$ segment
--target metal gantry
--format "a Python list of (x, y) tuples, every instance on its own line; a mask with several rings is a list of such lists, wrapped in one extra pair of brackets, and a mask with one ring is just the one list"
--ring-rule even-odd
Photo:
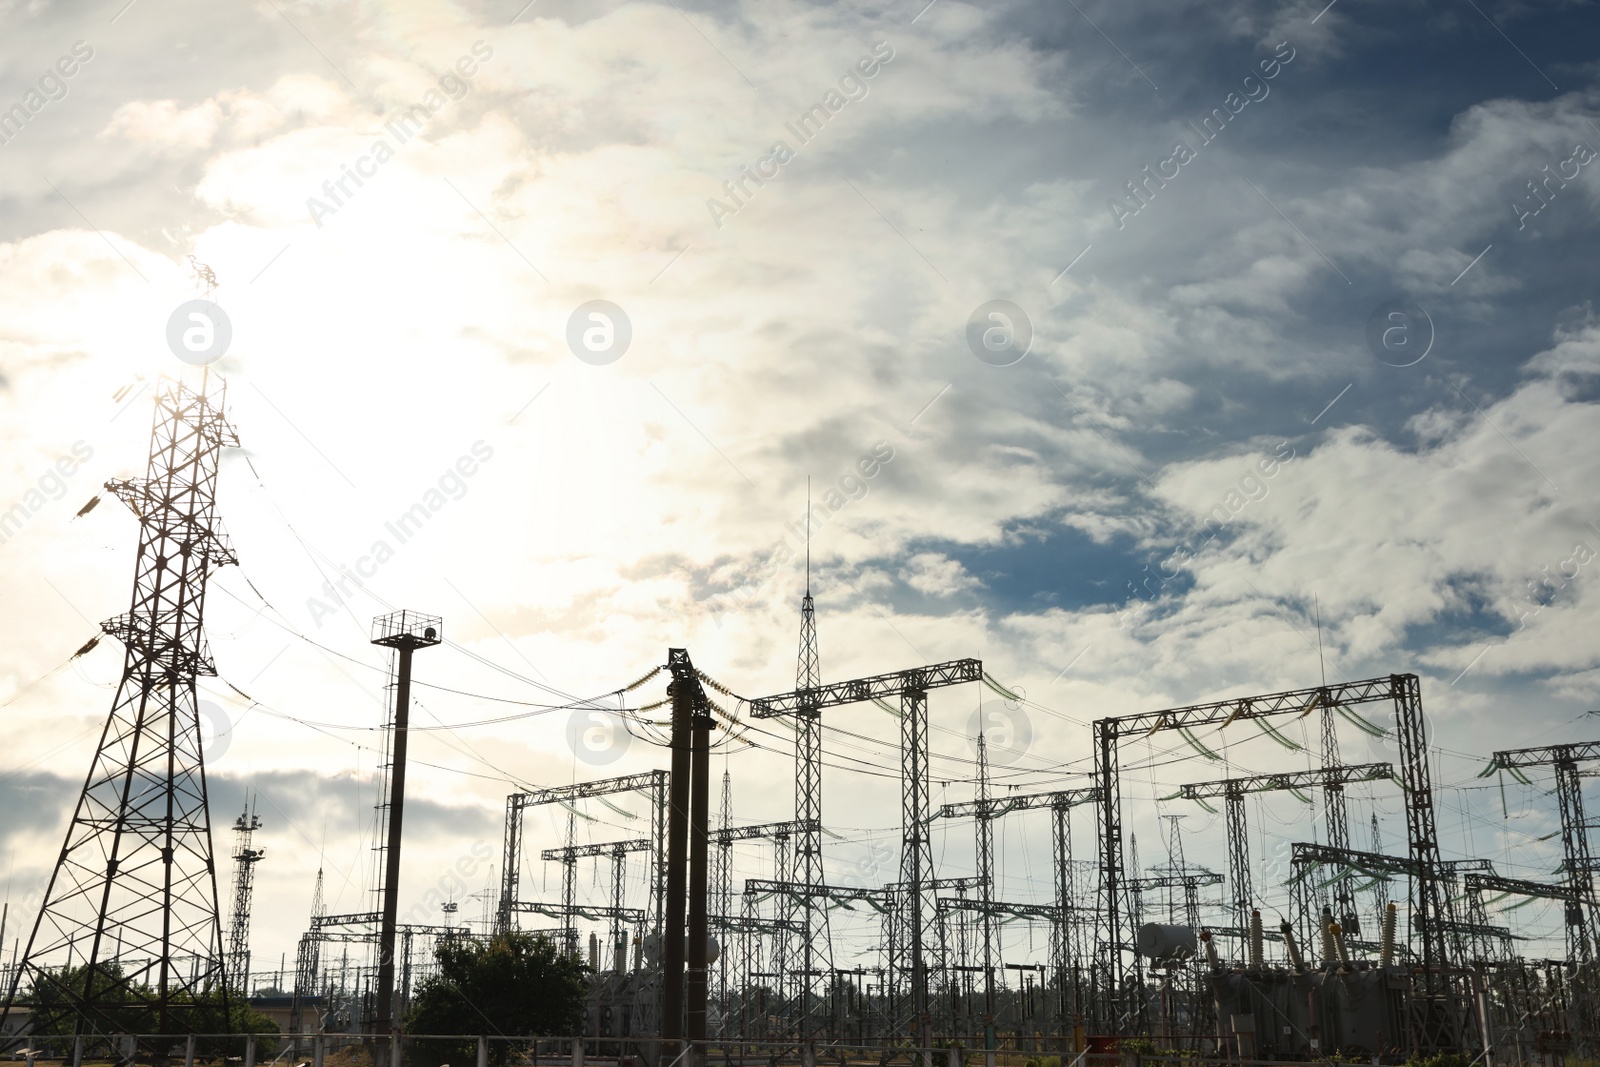
[(1179, 797), (1194, 801), (1220, 798), (1224, 800), (1228, 849), (1229, 887), (1238, 928), (1246, 931), (1250, 926), (1250, 913), (1256, 905), (1249, 856), (1248, 836), (1244, 802), (1247, 795), (1269, 791), (1319, 789), (1341, 793), (1345, 784), (1392, 779), (1394, 775), (1392, 764), (1380, 763), (1344, 767), (1330, 766), (1311, 770), (1254, 775), (1196, 783), (1187, 783), (1180, 787)]
[(1596, 925), (1600, 918), (1594, 891), (1593, 866), (1582, 799), (1580, 765), (1600, 759), (1600, 741), (1498, 751), (1493, 754), (1491, 767), (1510, 771), (1547, 767), (1554, 770), (1563, 850), (1563, 867), (1569, 891), (1565, 915), (1569, 958), (1581, 966), (1590, 967), (1595, 963), (1595, 946), (1600, 943)]
[[(655, 845), (643, 837), (622, 840), (575, 845), (570, 843), (563, 847), (542, 850), (540, 858), (545, 862), (561, 862), (563, 871), (562, 883), (563, 887), (561, 917), (566, 922), (564, 940), (568, 955), (576, 954), (578, 944), (577, 931), (572, 922), (578, 917), (591, 918), (597, 913), (592, 909), (584, 908), (581, 916), (575, 897), (576, 868), (579, 860), (585, 858), (610, 857), (612, 861), (611, 900), (606, 916), (609, 920), (609, 950), (614, 953), (625, 924), (624, 916), (643, 916), (638, 912), (629, 912), (623, 907), (624, 873), (626, 856), (630, 852), (650, 852)], [(552, 911), (546, 910), (542, 914), (550, 915)]]
[(929, 830), (929, 796), (927, 694), (933, 688), (984, 680), (981, 660), (965, 659), (818, 686), (811, 690), (761, 698), (751, 702), (752, 717), (768, 718), (868, 701), (901, 700), (902, 820), (901, 882), (907, 887), (895, 923), (904, 929), (904, 937), (891, 937), (890, 983), (909, 985), (912, 1017), (899, 1023), (923, 1040), (930, 1034), (928, 948), (937, 944), (937, 900), (931, 887), (933, 863)]
[(1120, 743), (1130, 738), (1146, 738), (1168, 729), (1188, 739), (1197, 728), (1311, 713), (1315, 710), (1389, 701), (1395, 709), (1408, 837), (1417, 871), (1411, 882), (1411, 916), (1423, 946), (1422, 992), (1414, 1001), (1421, 1013), (1413, 1020), (1414, 1045), (1428, 1049), (1459, 1047), (1460, 1017), (1448, 970), (1451, 958), (1444, 923), (1454, 919), (1440, 885), (1440, 858), (1418, 678), (1413, 673), (1388, 676), (1097, 720), (1094, 724), (1095, 781), (1104, 793), (1097, 808), (1100, 845), (1100, 877), (1097, 932), (1099, 986), (1108, 993), (1098, 998), (1099, 1024), (1112, 1032), (1148, 1030), (1142, 962), (1135, 954), (1130, 976), (1122, 955), (1134, 942), (1135, 932), (1125, 870), (1119, 763)]
[[(939, 819), (968, 818), (991, 825), (994, 820), (1013, 812), (1048, 808), (1052, 814), (1052, 862), (1054, 893), (1054, 920), (1051, 926), (1050, 955), (1058, 996), (1058, 1021), (1063, 1023), (1071, 1016), (1081, 1016), (1087, 1004), (1081, 976), (1084, 957), (1082, 909), (1075, 906), (1076, 890), (1072, 866), (1070, 811), (1079, 805), (1096, 802), (1101, 798), (1098, 786), (1077, 789), (980, 797), (974, 801), (946, 803), (932, 817)], [(991, 916), (1003, 915), (1001, 910), (990, 909), (985, 913)], [(967, 905), (944, 904), (945, 909)], [(981, 884), (984, 876), (974, 880)]]
[(526, 810), (550, 804), (571, 805), (581, 800), (632, 792), (644, 793), (651, 805), (652, 874), (649, 915), (650, 929), (660, 938), (666, 877), (666, 853), (667, 771), (658, 770), (513, 794), (507, 797), (500, 898), (495, 928), (506, 931), (515, 925), (515, 915), (521, 912), (549, 913), (543, 908), (531, 907), (519, 899), (521, 880), (523, 825)]
[(1583, 774), (1579, 765), (1600, 760), (1600, 742), (1583, 742), (1494, 752), (1491, 767), (1519, 774), (1525, 769), (1549, 767), (1554, 771), (1563, 853), (1563, 866), (1569, 894), (1563, 899), (1568, 958), (1576, 969), (1571, 985), (1575, 1028), (1582, 1036), (1582, 1052), (1591, 1052), (1600, 1028), (1600, 975), (1597, 971), (1597, 957), (1600, 953), (1600, 902), (1595, 898), (1594, 871), (1581, 788)]

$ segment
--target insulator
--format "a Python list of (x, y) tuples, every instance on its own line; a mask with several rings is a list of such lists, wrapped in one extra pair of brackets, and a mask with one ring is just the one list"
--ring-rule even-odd
[(1334, 921), (1330, 908), (1324, 908), (1319, 925), (1320, 929), (1322, 950), (1322, 959), (1325, 964), (1334, 962), (1336, 955), (1333, 932)]
[(1387, 967), (1392, 964), (1394, 955), (1398, 912), (1395, 903), (1391, 901), (1387, 904), (1383, 919), (1380, 942), (1379, 967)]
[(1212, 935), (1209, 929), (1202, 929), (1200, 937), (1209, 966), (1214, 969), (1219, 967), (1218, 955)]
[(1299, 946), (1295, 938), (1291, 924), (1286, 921), (1280, 924), (1280, 932), (1284, 941), (1291, 966), (1295, 971), (1305, 970), (1304, 959)]
[(1259, 969), (1263, 967), (1264, 961), (1264, 939), (1262, 919), (1259, 909), (1252, 909), (1250, 920), (1248, 950), (1249, 966), (1253, 969)]
[(1339, 923), (1333, 921), (1329, 926), (1330, 935), (1336, 957), (1342, 969), (1349, 969), (1349, 960), (1346, 946), (1343, 935), (1343, 930)]

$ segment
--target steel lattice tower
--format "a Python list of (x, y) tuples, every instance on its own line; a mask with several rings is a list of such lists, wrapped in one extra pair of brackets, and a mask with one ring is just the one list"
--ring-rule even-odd
[[(1333, 848), (1350, 849), (1346, 798), (1342, 782), (1331, 782), (1323, 789), (1323, 796), (1329, 843)], [(1350, 879), (1338, 879), (1333, 886), (1336, 913), (1348, 936), (1360, 936), (1359, 916)], [(1322, 708), (1321, 737), (1322, 761), (1324, 767), (1330, 768), (1339, 766), (1341, 761), (1334, 719), (1335, 709), (1330, 702), (1324, 700)]]
[(252, 901), (254, 867), (265, 855), (265, 850), (252, 848), (253, 832), (262, 826), (252, 810), (246, 809), (234, 823), (236, 843), (232, 858), (236, 867), (233, 914), (228, 939), (228, 971), (232, 985), (247, 997), (249, 992), (250, 956), (249, 937)]
[[(225, 1026), (227, 1004), (222, 938), (196, 690), (196, 677), (216, 675), (202, 631), (208, 577), (213, 569), (237, 561), (214, 516), (220, 451), (239, 443), (224, 414), (225, 386), (198, 391), (169, 379), (159, 386), (146, 478), (109, 480), (105, 486), (131, 509), (141, 524), (129, 612), (101, 625), (126, 645), (122, 676), (24, 955), (7, 996), (7, 1013), (18, 992), (54, 986), (78, 1033), (118, 1023), (113, 1010), (133, 1002), (152, 1012), (155, 1029), (164, 1035)], [(34, 1026), (42, 1031), (65, 1020), (35, 1016)]]
[(992, 1022), (995, 1009), (995, 966), (994, 921), (993, 813), (986, 740), (981, 728), (976, 738), (977, 760), (977, 810), (975, 825), (977, 838), (979, 894), (982, 908), (980, 913), (984, 991), (984, 1023), (986, 1027)]
[(891, 957), (891, 968), (901, 977), (909, 979), (911, 1031), (920, 1047), (931, 1048), (930, 984), (928, 951), (937, 947), (937, 899), (933, 882), (934, 863), (931, 848), (929, 788), (928, 699), (926, 690), (909, 685), (901, 692), (902, 819), (902, 848), (899, 883), (904, 887), (897, 903), (899, 921), (904, 932)]
[(324, 872), (320, 864), (315, 881), (311, 910), (311, 921), (306, 933), (302, 935), (297, 951), (297, 960), (291, 1012), (291, 1030), (297, 1037), (304, 1029), (303, 1022), (306, 999), (316, 996), (320, 969), (320, 951), (324, 936), (318, 932), (318, 920), (326, 915), (324, 892)]
[(825, 884), (821, 852), (821, 711), (814, 693), (822, 684), (814, 602), (810, 587), (809, 510), (805, 592), (802, 605), (795, 692), (800, 695), (794, 721), (796, 736), (796, 773), (795, 820), (799, 824), (793, 847), (793, 879), (805, 890), (798, 898), (791, 898), (790, 918), (798, 922), (799, 929), (794, 935), (798, 948), (795, 990), (798, 1036), (803, 1040), (811, 1037), (811, 1007), (820, 971), (831, 970), (831, 942), (825, 903), (812, 890)]

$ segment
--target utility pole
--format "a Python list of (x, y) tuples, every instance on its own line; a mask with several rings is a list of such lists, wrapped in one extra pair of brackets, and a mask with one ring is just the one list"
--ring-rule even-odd
[(442, 641), (442, 618), (402, 610), (375, 618), (371, 643), (392, 649), (391, 670), (395, 700), (392, 733), (392, 756), (387, 793), (380, 803), (386, 804), (387, 829), (383, 883), (381, 887), (382, 909), (378, 950), (378, 982), (375, 1033), (380, 1039), (380, 1047), (396, 1054), (399, 1050), (390, 1044), (396, 1034), (395, 1003), (395, 942), (397, 929), (399, 888), (412, 665), (414, 651), (436, 645)]
[(707, 917), (709, 838), (709, 734), (713, 724), (709, 703), (686, 649), (669, 649), (670, 691), (673, 712), (671, 742), (672, 761), (667, 832), (667, 912), (664, 926), (662, 1036), (671, 1042), (690, 1042), (690, 1064), (704, 1064), (707, 997)]

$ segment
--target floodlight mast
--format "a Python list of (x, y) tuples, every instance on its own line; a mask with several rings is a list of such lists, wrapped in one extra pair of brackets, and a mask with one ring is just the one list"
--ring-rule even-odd
[(392, 756), (387, 799), (387, 834), (384, 858), (378, 968), (378, 992), (373, 1034), (386, 1042), (395, 1033), (395, 942), (397, 929), (399, 885), (412, 665), (413, 652), (442, 642), (442, 618), (402, 610), (374, 618), (372, 643), (393, 649), (395, 653), (391, 666), (395, 696)]

